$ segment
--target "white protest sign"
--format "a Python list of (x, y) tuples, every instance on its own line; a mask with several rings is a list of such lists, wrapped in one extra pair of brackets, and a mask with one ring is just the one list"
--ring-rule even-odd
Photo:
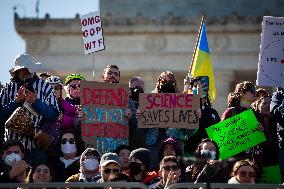
[(81, 16), (82, 31), (83, 33), (84, 46), (85, 54), (88, 54), (102, 50), (105, 48), (104, 43), (103, 33), (102, 26), (101, 22), (100, 11), (94, 11), (96, 12), (91, 12), (87, 14)]
[(258, 86), (265, 86), (284, 87), (284, 17), (274, 17), (266, 16), (263, 18), (262, 29), (261, 42), (259, 58), (257, 77), (257, 81), (256, 82)]

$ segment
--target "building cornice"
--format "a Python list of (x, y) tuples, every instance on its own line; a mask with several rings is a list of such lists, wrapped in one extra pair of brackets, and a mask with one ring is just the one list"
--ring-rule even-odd
[[(111, 16), (103, 15), (102, 22), (104, 34), (117, 34), (121, 35), (128, 34), (163, 33), (172, 33), (179, 34), (196, 33), (199, 27), (199, 19), (181, 18), (170, 16), (159, 20), (155, 19), (144, 18), (139, 16), (132, 18), (118, 19), (113, 19)], [(47, 16), (43, 19), (31, 18), (19, 18), (15, 13), (15, 28), (20, 35), (29, 35), (33, 34), (42, 35), (81, 35), (81, 29), (80, 20), (78, 14), (75, 18), (61, 19), (52, 19)], [(218, 18), (208, 18), (206, 22), (208, 33), (242, 33), (240, 32), (250, 33), (261, 32), (261, 27), (262, 17), (244, 17), (235, 15)]]

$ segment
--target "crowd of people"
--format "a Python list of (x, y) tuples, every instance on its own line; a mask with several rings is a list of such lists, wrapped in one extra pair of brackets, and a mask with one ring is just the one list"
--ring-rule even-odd
[[(129, 80), (129, 108), (126, 112), (126, 116), (129, 122), (129, 145), (123, 144), (109, 152), (102, 154), (96, 148), (86, 148), (81, 135), (81, 120), (84, 115), (80, 103), (80, 82), (86, 78), (79, 74), (69, 74), (64, 81), (59, 77), (45, 73), (36, 73), (36, 65), (32, 61), (32, 57), (26, 53), (16, 56), (14, 67), (10, 70), (11, 80), (2, 89), (0, 95), (0, 134), (1, 156), (0, 173), (0, 183), (70, 182), (99, 182), (97, 183), (122, 181), (129, 182), (140, 182), (151, 188), (165, 188), (174, 183), (190, 182), (195, 183), (261, 183), (262, 167), (279, 165), (283, 180), (284, 176), (284, 92), (283, 88), (278, 87), (276, 92), (272, 95), (262, 88), (257, 89), (252, 82), (244, 81), (237, 84), (233, 92), (229, 93), (227, 101), (228, 107), (221, 116), (217, 112), (212, 105), (208, 93), (208, 86), (202, 82), (203, 76), (192, 78), (186, 77), (184, 81), (184, 92), (178, 88), (177, 81), (173, 72), (169, 71), (162, 72), (158, 78), (156, 86), (152, 93), (186, 93), (191, 92), (200, 94), (200, 108), (195, 112), (199, 119), (199, 129), (155, 128), (138, 128), (138, 120), (141, 115), (139, 108), (139, 94), (145, 92), (143, 79), (137, 75)], [(225, 160), (219, 159), (220, 152), (217, 143), (208, 137), (205, 129), (217, 123), (249, 109), (252, 109), (259, 123), (258, 130), (264, 132), (266, 141)], [(121, 73), (117, 65), (108, 65), (103, 71), (101, 78), (102, 82), (113, 83), (119, 83)], [(64, 90), (66, 90), (67, 96), (63, 97)]]

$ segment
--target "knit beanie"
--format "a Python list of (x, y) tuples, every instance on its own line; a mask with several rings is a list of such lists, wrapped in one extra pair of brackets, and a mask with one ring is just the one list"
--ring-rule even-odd
[(151, 154), (149, 150), (144, 148), (140, 148), (133, 150), (131, 153), (129, 158), (131, 159), (133, 157), (140, 160), (145, 167), (149, 168), (151, 165)]

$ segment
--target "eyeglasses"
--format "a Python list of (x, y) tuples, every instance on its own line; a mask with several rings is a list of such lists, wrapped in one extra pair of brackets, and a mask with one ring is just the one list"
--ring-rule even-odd
[(80, 84), (76, 85), (77, 84), (73, 84), (69, 86), (73, 89), (75, 89), (79, 88), (80, 90)]
[(66, 144), (68, 140), (70, 144), (74, 144), (75, 143), (75, 139), (73, 138), (68, 138), (70, 139), (64, 138), (62, 138), (61, 143), (62, 144)]
[(255, 172), (248, 172), (244, 171), (240, 171), (238, 172), (241, 177), (246, 177), (247, 175), (251, 178), (255, 177)]
[(114, 173), (119, 173), (120, 171), (120, 169), (110, 169), (108, 168), (102, 171), (106, 174), (108, 174), (112, 171)]
[(163, 170), (168, 171), (172, 170), (175, 171), (179, 169), (180, 169), (178, 165), (173, 165), (175, 166), (165, 166), (164, 165)]

